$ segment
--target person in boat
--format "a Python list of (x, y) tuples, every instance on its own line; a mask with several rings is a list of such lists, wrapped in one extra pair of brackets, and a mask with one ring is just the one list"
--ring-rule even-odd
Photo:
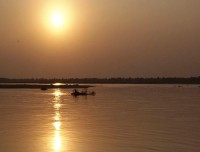
[(77, 89), (74, 89), (73, 92), (74, 93), (76, 94), (79, 93)]
[(86, 93), (84, 94), (88, 93), (87, 88), (86, 88), (82, 90), (81, 93)]

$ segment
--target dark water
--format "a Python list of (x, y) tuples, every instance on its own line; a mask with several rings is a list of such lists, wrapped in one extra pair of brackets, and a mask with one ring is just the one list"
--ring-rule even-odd
[(97, 92), (96, 96), (81, 97), (75, 98), (69, 95), (69, 90), (50, 90), (46, 91), (34, 90), (0, 90), (0, 152), (157, 152), (200, 152), (200, 87), (193, 85), (183, 85), (181, 88), (174, 85), (102, 85), (93, 89)]

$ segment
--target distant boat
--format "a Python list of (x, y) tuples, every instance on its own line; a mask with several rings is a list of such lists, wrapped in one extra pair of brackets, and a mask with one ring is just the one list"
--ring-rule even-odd
[(41, 87), (40, 89), (44, 91), (48, 90), (48, 88), (46, 87)]
[(93, 91), (91, 92), (86, 91), (88, 90), (79, 92), (78, 90), (74, 89), (74, 91), (70, 94), (73, 96), (82, 96), (93, 95), (93, 96), (97, 94)]

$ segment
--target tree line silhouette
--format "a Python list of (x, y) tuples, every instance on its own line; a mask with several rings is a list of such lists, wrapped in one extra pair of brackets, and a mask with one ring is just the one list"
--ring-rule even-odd
[(186, 78), (180, 77), (166, 77), (148, 78), (130, 78), (132, 77), (126, 78), (121, 77), (115, 78), (116, 77), (108, 78), (60, 78), (62, 79), (56, 78), (47, 79), (45, 78), (35, 78), (19, 79), (1, 78), (0, 79), (0, 83), (58, 83), (56, 82), (63, 83), (87, 83), (91, 84), (91, 83), (118, 84), (200, 84), (200, 76), (196, 77), (190, 77)]

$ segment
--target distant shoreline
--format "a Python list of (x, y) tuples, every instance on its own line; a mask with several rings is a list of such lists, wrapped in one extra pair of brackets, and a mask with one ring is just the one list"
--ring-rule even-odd
[(65, 84), (63, 85), (47, 84), (26, 84), (28, 83), (24, 84), (14, 84), (8, 83), (10, 84), (0, 84), (0, 89), (39, 89), (43, 90), (52, 89), (68, 89), (83, 88), (87, 89), (88, 88), (93, 87), (95, 86), (85, 85), (77, 85), (79, 84), (69, 85)]
[(59, 79), (55, 78), (53, 79), (37, 78), (25, 79), (16, 79), (4, 78), (0, 78), (0, 83), (40, 83), (47, 84), (56, 83), (75, 84), (200, 84), (200, 76), (198, 77), (191, 77), (187, 78), (175, 77), (165, 77), (159, 78), (161, 77), (155, 78), (121, 78), (123, 77), (115, 78), (65, 78)]

